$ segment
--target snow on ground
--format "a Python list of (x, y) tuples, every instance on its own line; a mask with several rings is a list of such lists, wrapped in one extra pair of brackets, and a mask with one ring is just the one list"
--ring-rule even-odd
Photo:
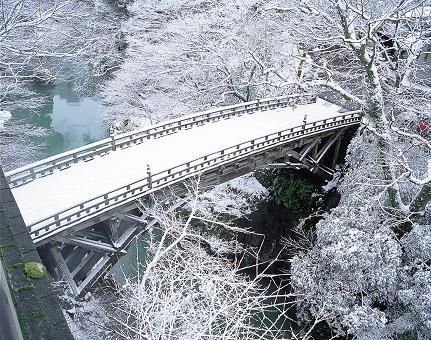
[(1, 130), (4, 126), (4, 123), (12, 117), (11, 113), (8, 111), (0, 111), (0, 128)]
[(212, 189), (201, 194), (199, 198), (198, 209), (205, 217), (210, 218), (215, 214), (227, 214), (236, 217), (240, 217), (249, 214), (253, 211), (254, 204), (268, 196), (268, 190), (262, 186), (252, 174), (248, 174), (230, 181), (216, 186)]
[(35, 180), (12, 190), (23, 217), (27, 225), (31, 225), (45, 218), (49, 218), (62, 211), (68, 210), (81, 203), (95, 198), (139, 180), (146, 178), (146, 169), (149, 164), (153, 175), (184, 163), (244, 142), (293, 127), (302, 125), (305, 114), (308, 122), (339, 116), (340, 107), (319, 99), (316, 103), (299, 106), (295, 108), (288, 107), (265, 111), (261, 111), (204, 125), (187, 130), (182, 130), (174, 134), (161, 138), (148, 140), (144, 143), (110, 153), (102, 157), (96, 157), (88, 162), (78, 162), (69, 168)]
[(109, 332), (102, 329), (99, 325), (108, 324), (109, 320), (107, 315), (99, 306), (100, 302), (92, 294), (87, 293), (84, 298), (76, 298), (73, 294), (69, 286), (63, 281), (58, 281), (53, 283), (54, 287), (57, 292), (65, 319), (74, 339), (79, 340), (99, 340), (103, 338), (108, 338)]
[(335, 172), (332, 179), (328, 181), (327, 182), (326, 184), (321, 187), (324, 192), (327, 192), (331, 190), (336, 187), (337, 187), (338, 183), (341, 178), (341, 171), (336, 171), (338, 172)]

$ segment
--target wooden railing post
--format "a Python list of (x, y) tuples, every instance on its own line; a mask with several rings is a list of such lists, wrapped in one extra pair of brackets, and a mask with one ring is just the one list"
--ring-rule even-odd
[(147, 164), (147, 169), (148, 185), (149, 189), (152, 189), (152, 178), (150, 166), (151, 165)]
[(302, 129), (302, 134), (305, 134), (305, 129), (307, 122), (307, 115), (304, 115)]
[(115, 128), (111, 127), (109, 129), (109, 137), (111, 138), (111, 142), (112, 150), (115, 151), (116, 149), (115, 138), (115, 134), (114, 129)]

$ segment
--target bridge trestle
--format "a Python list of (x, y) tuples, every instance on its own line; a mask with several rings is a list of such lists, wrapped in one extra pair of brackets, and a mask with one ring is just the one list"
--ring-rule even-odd
[[(136, 208), (126, 213), (118, 213), (112, 217), (87, 228), (67, 236), (56, 236), (47, 244), (41, 247), (49, 247), (49, 254), (45, 250), (44, 254), (52, 257), (48, 259), (54, 266), (50, 266), (51, 271), (57, 280), (61, 278), (66, 280), (70, 287), (73, 293), (77, 296), (81, 295), (85, 292), (117, 262), (121, 256), (125, 255), (131, 244), (142, 234), (157, 223), (157, 220), (151, 218)], [(170, 206), (171, 210), (177, 209), (188, 202), (178, 199), (176, 203)]]

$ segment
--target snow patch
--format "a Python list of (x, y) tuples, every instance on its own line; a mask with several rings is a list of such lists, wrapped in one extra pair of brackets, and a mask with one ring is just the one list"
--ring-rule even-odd
[(204, 216), (209, 218), (216, 214), (228, 214), (237, 217), (241, 217), (252, 212), (254, 204), (268, 196), (268, 190), (260, 184), (252, 174), (248, 174), (230, 181), (216, 186), (211, 190), (201, 194), (199, 199), (199, 210)]
[(9, 120), (12, 116), (10, 112), (8, 111), (0, 111), (0, 129), (4, 128), (4, 123)]
[(324, 192), (327, 192), (331, 190), (337, 186), (339, 181), (341, 177), (341, 173), (342, 172), (338, 171), (334, 173), (333, 178), (324, 185), (321, 187)]
[(104, 311), (98, 306), (102, 303), (92, 295), (88, 293), (83, 299), (76, 299), (67, 285), (65, 287), (63, 282), (57, 282), (56, 284), (61, 287), (63, 294), (59, 295), (61, 302), (63, 314), (74, 339), (78, 340), (82, 339), (89, 340), (97, 340), (108, 337), (109, 332), (98, 326), (104, 324), (108, 324), (109, 318)]

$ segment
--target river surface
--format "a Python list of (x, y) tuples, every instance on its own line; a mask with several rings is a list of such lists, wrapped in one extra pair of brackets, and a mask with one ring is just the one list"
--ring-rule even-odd
[(41, 145), (40, 153), (35, 156), (36, 160), (41, 159), (75, 148), (82, 146), (101, 139), (107, 136), (107, 130), (103, 127), (102, 122), (101, 115), (103, 108), (97, 97), (80, 97), (73, 90), (72, 86), (68, 83), (62, 83), (52, 86), (34, 85), (39, 93), (46, 97), (46, 103), (35, 111), (27, 110), (17, 110), (12, 113), (13, 119), (24, 121), (35, 127), (45, 128), (47, 132), (43, 137), (35, 137), (35, 142)]

